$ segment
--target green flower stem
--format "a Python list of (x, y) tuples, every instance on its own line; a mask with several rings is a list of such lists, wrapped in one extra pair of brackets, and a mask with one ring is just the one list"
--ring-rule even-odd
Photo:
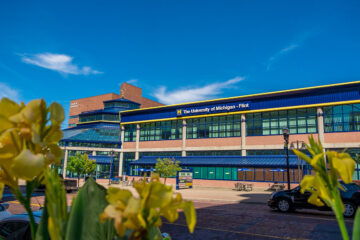
[(31, 207), (31, 194), (29, 199), (29, 197), (24, 197), (21, 192), (19, 188), (15, 188), (17, 189), (11, 189), (12, 192), (18, 201), (23, 205), (25, 209), (28, 214), (30, 222), (31, 233), (32, 239), (35, 239), (37, 227)]
[(332, 206), (333, 212), (335, 213), (341, 232), (343, 240), (349, 240), (349, 236), (347, 230), (344, 220), (344, 218), (342, 208), (342, 203), (339, 194), (336, 195), (334, 199), (335, 199), (335, 205)]

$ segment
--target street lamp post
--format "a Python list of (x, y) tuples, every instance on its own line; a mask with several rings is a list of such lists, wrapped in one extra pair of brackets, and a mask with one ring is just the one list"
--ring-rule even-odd
[(289, 134), (290, 132), (288, 128), (283, 128), (282, 130), (285, 143), (284, 147), (286, 154), (287, 171), (287, 178), (288, 186), (288, 190), (290, 190), (290, 177), (289, 160), (289, 152), (288, 148), (289, 140)]

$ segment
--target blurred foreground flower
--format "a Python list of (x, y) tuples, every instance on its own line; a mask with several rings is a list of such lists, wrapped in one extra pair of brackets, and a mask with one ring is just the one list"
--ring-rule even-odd
[(18, 186), (18, 179), (30, 181), (37, 177), (42, 176), (45, 169), (52, 164), (59, 164), (62, 153), (61, 149), (57, 145), (58, 141), (62, 139), (62, 132), (60, 128), (61, 124), (64, 119), (64, 110), (59, 104), (53, 103), (48, 107), (43, 99), (39, 100), (34, 100), (25, 105), (22, 102), (20, 105), (6, 98), (2, 98), (0, 104), (0, 183), (8, 185), (13, 188)]
[[(312, 136), (308, 138), (310, 145), (306, 146), (312, 157), (310, 157), (303, 153), (297, 150), (293, 150), (296, 155), (310, 164), (312, 168), (315, 172), (315, 176), (311, 175), (306, 175), (301, 182), (301, 192), (303, 193), (306, 191), (312, 193), (307, 202), (317, 206), (324, 206), (324, 203), (331, 208), (335, 214), (339, 224), (340, 229), (342, 233), (343, 239), (349, 239), (343, 216), (344, 206), (342, 202), (339, 190), (340, 189), (344, 190), (339, 182), (339, 178), (345, 183), (351, 183), (354, 170), (355, 170), (355, 162), (349, 154), (343, 152), (339, 153), (334, 151), (325, 152), (320, 141), (316, 142)], [(360, 220), (357, 216), (357, 220), (360, 221)]]
[[(30, 205), (31, 197), (32, 193), (40, 183), (44, 182), (44, 175), (46, 170), (53, 164), (60, 164), (60, 159), (62, 156), (62, 151), (57, 144), (62, 139), (62, 133), (60, 126), (64, 119), (64, 110), (59, 104), (53, 103), (47, 107), (46, 103), (43, 99), (39, 100), (34, 100), (25, 105), (24, 103), (18, 104), (6, 98), (2, 98), (0, 102), (0, 198), (5, 185), (7, 185), (20, 203), (24, 206), (29, 216), (32, 236), (34, 240), (37, 227)], [(19, 180), (26, 180), (26, 192), (24, 196), (19, 187)]]
[(158, 174), (151, 178), (150, 183), (146, 183), (146, 181), (138, 181), (134, 183), (134, 187), (139, 195), (139, 198), (134, 197), (131, 192), (127, 190), (110, 187), (107, 192), (107, 200), (109, 204), (105, 209), (101, 217), (103, 221), (109, 218), (114, 220), (115, 229), (120, 237), (122, 237), (130, 230), (132, 230), (130, 237), (130, 239), (161, 239), (160, 232), (155, 230), (162, 225), (161, 215), (170, 222), (174, 222), (179, 217), (178, 210), (183, 210), (185, 215), (188, 227), (190, 232), (193, 233), (196, 223), (196, 213), (192, 201), (184, 201), (179, 193), (178, 193), (174, 199), (172, 187), (164, 184), (160, 183)]

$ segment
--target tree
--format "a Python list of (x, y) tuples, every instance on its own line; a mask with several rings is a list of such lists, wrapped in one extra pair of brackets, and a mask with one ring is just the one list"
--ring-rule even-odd
[(164, 184), (166, 184), (166, 179), (169, 177), (175, 176), (179, 170), (180, 171), (181, 171), (181, 167), (179, 167), (179, 161), (175, 161), (175, 159), (165, 158), (162, 159), (160, 158), (156, 160), (158, 161), (157, 162), (155, 166), (157, 174), (158, 173), (162, 176), (160, 177), (164, 177)]
[(79, 182), (81, 173), (82, 174), (89, 174), (95, 170), (96, 168), (96, 162), (95, 160), (91, 160), (89, 159), (87, 154), (82, 155), (78, 153), (74, 156), (70, 156), (69, 161), (67, 165), (67, 170), (71, 172), (76, 173), (78, 181), (77, 184), (79, 188)]

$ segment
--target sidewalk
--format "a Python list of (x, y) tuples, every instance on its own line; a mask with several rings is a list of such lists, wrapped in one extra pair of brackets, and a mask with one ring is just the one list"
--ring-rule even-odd
[[(174, 193), (181, 193), (183, 198), (187, 200), (197, 201), (212, 202), (214, 201), (219, 202), (240, 203), (259, 204), (266, 204), (268, 199), (269, 199), (272, 192), (266, 191), (265, 192), (265, 188), (256, 188), (252, 191), (236, 191), (228, 188), (206, 187), (196, 187), (196, 186), (192, 189), (187, 189), (175, 190), (174, 185)], [(127, 189), (136, 194), (135, 188), (128, 186), (123, 186), (119, 184), (114, 184), (110, 186), (117, 187), (123, 189)], [(107, 185), (103, 187), (109, 187)]]

